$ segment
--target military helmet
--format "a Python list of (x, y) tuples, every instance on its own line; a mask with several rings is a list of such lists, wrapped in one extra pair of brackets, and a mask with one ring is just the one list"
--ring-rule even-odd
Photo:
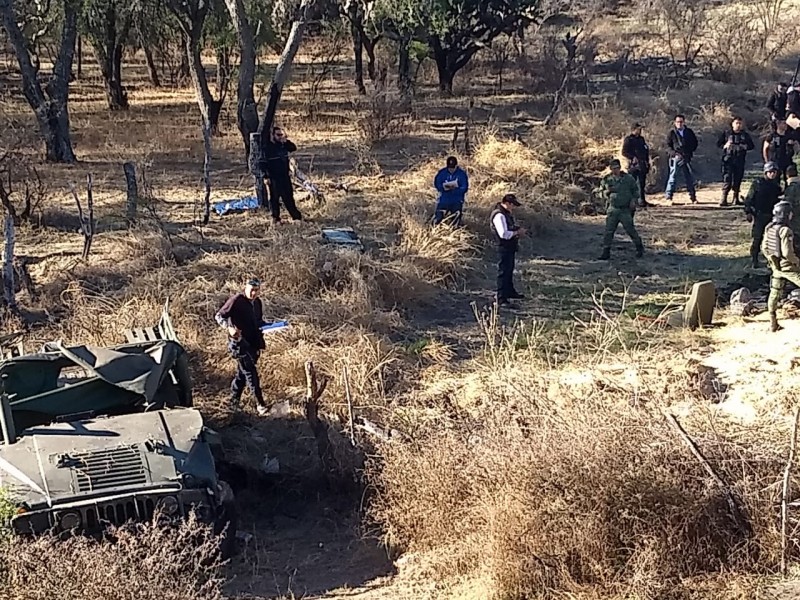
[(772, 171), (779, 171), (778, 167), (776, 163), (772, 161), (767, 161), (764, 165), (763, 171), (766, 173)]
[(619, 159), (612, 159), (609, 163), (609, 167), (613, 169), (614, 168), (621, 168), (621, 163)]
[(774, 206), (773, 211), (773, 216), (776, 220), (781, 221), (789, 220), (788, 219), (792, 211), (792, 206), (790, 202), (784, 200), (779, 202)]

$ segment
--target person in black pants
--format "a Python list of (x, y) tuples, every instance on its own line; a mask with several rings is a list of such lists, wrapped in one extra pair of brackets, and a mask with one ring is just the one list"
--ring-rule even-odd
[(281, 223), (280, 210), (281, 199), (287, 211), (294, 221), (302, 220), (302, 216), (295, 203), (290, 168), (289, 153), (297, 151), (297, 146), (287, 138), (283, 130), (279, 127), (274, 127), (270, 137), (263, 149), (264, 163), (269, 180), (270, 205), (273, 222)]
[(762, 152), (764, 162), (774, 162), (777, 166), (782, 179), (786, 183), (786, 170), (789, 165), (793, 163), (793, 158), (798, 144), (792, 131), (789, 130), (785, 121), (777, 121), (776, 126), (776, 131), (766, 136), (763, 143)]
[(515, 264), (515, 257), (518, 247), (518, 238), (526, 233), (525, 229), (516, 226), (513, 216), (513, 209), (521, 205), (514, 194), (506, 194), (501, 201), (495, 207), (491, 214), (490, 220), (491, 230), (497, 246), (499, 255), (496, 300), (498, 305), (507, 305), (511, 299), (521, 299), (525, 296), (516, 291), (513, 282), (513, 275)]
[(645, 200), (645, 191), (647, 175), (650, 169), (650, 159), (649, 146), (642, 135), (642, 125), (638, 123), (633, 123), (631, 134), (625, 137), (623, 142), (621, 154), (628, 160), (628, 167), (627, 172), (635, 178), (639, 185), (639, 206), (644, 207), (653, 206)]
[(742, 182), (745, 170), (747, 152), (754, 149), (755, 145), (749, 133), (744, 130), (742, 119), (737, 116), (732, 119), (730, 128), (720, 134), (717, 141), (718, 148), (722, 149), (722, 165), (723, 185), (720, 206), (724, 207), (728, 206), (728, 197), (731, 190), (734, 194), (734, 204), (738, 205), (742, 203), (740, 195)]
[(753, 181), (744, 203), (744, 211), (748, 222), (752, 223), (752, 233), (751, 256), (753, 269), (759, 267), (758, 258), (766, 226), (771, 222), (774, 208), (784, 194), (779, 181), (779, 166), (773, 162), (767, 162), (764, 166), (764, 176)]
[(267, 413), (268, 409), (264, 402), (257, 366), (261, 351), (266, 348), (261, 328), (264, 324), (262, 303), (259, 297), (260, 281), (254, 278), (248, 281), (243, 292), (232, 295), (214, 316), (219, 325), (228, 331), (228, 351), (237, 362), (237, 371), (231, 385), (231, 406), (237, 410), (245, 386), (250, 389), (256, 400), (258, 413), (262, 415)]

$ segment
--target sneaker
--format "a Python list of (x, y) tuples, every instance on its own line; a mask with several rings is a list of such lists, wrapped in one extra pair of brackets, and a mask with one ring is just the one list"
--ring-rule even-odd
[(515, 292), (510, 295), (509, 294), (509, 299), (525, 299), (525, 295), (517, 292)]
[(731, 205), (725, 200), (724, 200), (720, 202), (719, 206), (722, 207), (727, 207)]
[(258, 404), (257, 407), (257, 411), (260, 416), (266, 416), (269, 412), (270, 408), (263, 404)]
[(511, 304), (508, 298), (498, 298), (497, 297), (496, 302), (498, 306), (505, 305), (509, 305)]

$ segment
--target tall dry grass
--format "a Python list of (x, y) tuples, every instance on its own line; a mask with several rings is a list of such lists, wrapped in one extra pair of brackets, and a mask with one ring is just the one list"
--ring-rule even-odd
[(51, 536), (44, 536), (33, 539), (0, 539), (0, 597), (9, 600), (43, 600), (53, 598), (70, 600), (222, 600), (222, 566), (218, 557), (218, 543), (210, 528), (191, 518), (172, 528), (153, 524), (132, 525), (110, 530), (108, 540), (100, 541), (84, 537), (74, 537), (64, 540)]

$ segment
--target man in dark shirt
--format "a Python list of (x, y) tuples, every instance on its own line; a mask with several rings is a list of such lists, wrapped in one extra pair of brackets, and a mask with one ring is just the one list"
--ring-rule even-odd
[(765, 138), (762, 149), (762, 156), (765, 162), (775, 162), (781, 176), (786, 182), (786, 170), (789, 165), (793, 163), (793, 159), (798, 142), (794, 138), (785, 121), (776, 121), (776, 130)]
[(723, 180), (722, 195), (720, 206), (724, 207), (728, 206), (728, 195), (732, 189), (734, 193), (734, 204), (741, 204), (740, 194), (741, 186), (745, 170), (747, 152), (754, 149), (754, 143), (749, 133), (744, 130), (743, 120), (737, 116), (732, 119), (730, 128), (720, 134), (717, 141), (718, 148), (722, 149), (722, 170)]
[(674, 120), (674, 127), (668, 132), (666, 143), (669, 153), (669, 175), (665, 192), (666, 199), (671, 205), (676, 185), (676, 180), (679, 173), (684, 177), (691, 202), (697, 203), (694, 177), (691, 165), (692, 157), (698, 146), (698, 141), (692, 129), (685, 125), (685, 116), (678, 114)]
[(290, 161), (289, 154), (297, 150), (297, 146), (287, 138), (283, 130), (279, 127), (274, 127), (270, 137), (263, 148), (264, 164), (269, 180), (270, 203), (273, 222), (281, 223), (280, 210), (281, 199), (287, 211), (294, 221), (302, 220), (302, 215), (296, 206), (293, 194), (293, 186), (290, 169)]
[(243, 292), (232, 295), (215, 315), (216, 322), (228, 332), (228, 351), (237, 362), (237, 371), (231, 385), (231, 403), (234, 409), (238, 407), (245, 385), (249, 388), (255, 397), (259, 414), (266, 414), (267, 408), (264, 402), (257, 367), (260, 352), (266, 348), (261, 328), (264, 324), (262, 303), (259, 297), (260, 283), (259, 279), (249, 279)]
[(779, 182), (779, 170), (777, 164), (773, 162), (767, 162), (764, 166), (764, 176), (753, 181), (744, 203), (744, 211), (748, 221), (752, 223), (752, 233), (751, 256), (753, 269), (759, 267), (758, 258), (765, 229), (772, 219), (773, 209), (784, 193)]
[(786, 119), (787, 95), (788, 84), (784, 82), (779, 82), (774, 90), (769, 97), (766, 105), (769, 111), (773, 130), (774, 132), (777, 121), (781, 121)]
[(634, 123), (631, 134), (624, 138), (621, 154), (628, 160), (628, 165), (627, 172), (635, 178), (639, 185), (639, 205), (643, 207), (653, 206), (646, 202), (645, 195), (646, 180), (650, 167), (650, 160), (649, 147), (642, 135), (642, 125), (638, 123)]

